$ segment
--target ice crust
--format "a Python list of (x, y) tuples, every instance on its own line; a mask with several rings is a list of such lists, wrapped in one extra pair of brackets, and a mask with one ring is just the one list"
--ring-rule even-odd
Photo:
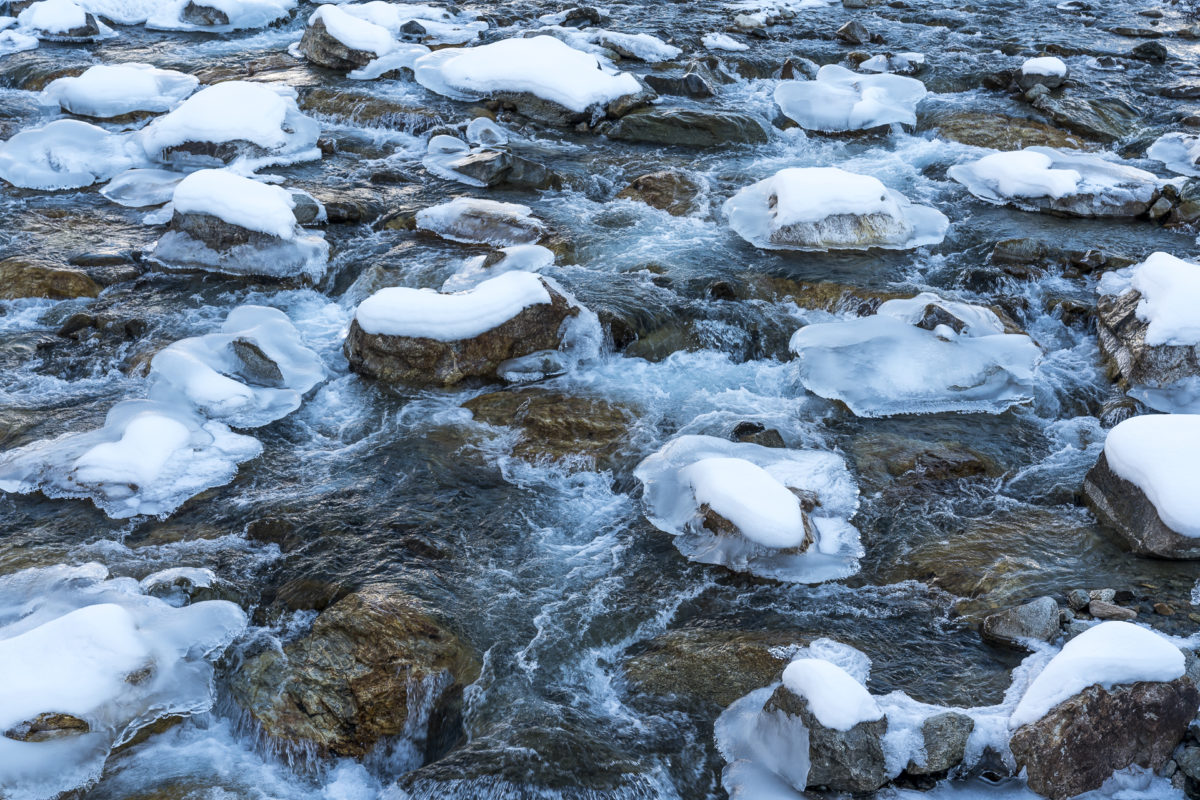
[(785, 115), (806, 129), (824, 132), (842, 132), (868, 129), (891, 124), (916, 125), (916, 106), (927, 94), (924, 84), (917, 79), (888, 74), (868, 75), (859, 74), (837, 65), (828, 64), (820, 68), (815, 79), (810, 81), (783, 81), (777, 87), (774, 94), (775, 101)]

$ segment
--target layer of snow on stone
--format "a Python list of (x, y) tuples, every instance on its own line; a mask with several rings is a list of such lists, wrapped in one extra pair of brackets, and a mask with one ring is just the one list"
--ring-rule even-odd
[(1194, 454), (1200, 451), (1200, 414), (1155, 414), (1133, 417), (1123, 421), (1108, 432), (1104, 448), (1106, 459), (1114, 473), (1138, 487), (1152, 503), (1163, 522), (1172, 530), (1184, 536), (1200, 538), (1200, 492), (1196, 491)]
[(558, 38), (573, 48), (600, 56), (608, 56), (615, 52), (622, 56), (648, 62), (661, 62), (673, 60), (683, 53), (681, 49), (649, 34), (643, 33), (626, 33), (591, 27), (581, 29), (558, 27), (543, 28), (538, 32)]
[(883, 713), (876, 701), (862, 684), (840, 667), (826, 660), (813, 658), (801, 658), (792, 662), (784, 669), (782, 679), (783, 685), (792, 692), (807, 701), (809, 709), (822, 726), (839, 731), (847, 731), (860, 723), (876, 721), (883, 717)]
[(1181, 677), (1185, 671), (1184, 655), (1178, 648), (1156, 632), (1127, 622), (1109, 621), (1093, 627), (1066, 643), (1059, 654), (1054, 657), (1030, 684), (1013, 713), (1009, 725), (1013, 729), (1039, 720), (1059, 704), (1092, 685), (1099, 685), (1107, 689), (1117, 685), (1139, 682), (1167, 682)]
[[(740, 191), (723, 206), (732, 228), (746, 240), (759, 247), (773, 249), (865, 249), (871, 247), (891, 249), (907, 249), (941, 242), (949, 225), (948, 219), (936, 209), (911, 203), (905, 196), (888, 188), (874, 177), (848, 172), (835, 167), (787, 168)], [(880, 213), (893, 221), (897, 234), (888, 238), (859, 243), (851, 239), (807, 246), (788, 243), (785, 228), (798, 223), (814, 223), (842, 215), (858, 217)]]
[(1200, 177), (1200, 136), (1191, 134), (1169, 133), (1160, 137), (1147, 150), (1147, 157), (1161, 162), (1170, 170), (1179, 174), (1194, 177)]
[(236, 473), (238, 464), (257, 456), (263, 447), (256, 439), (232, 433), (223, 423), (202, 420), (187, 409), (142, 399), (121, 402), (111, 409), (102, 428), (86, 433), (70, 433), (12, 450), (0, 456), (0, 490), (22, 494), (40, 490), (49, 497), (89, 498), (111, 517), (120, 519), (139, 515), (166, 516), (191, 497), (207, 489), (227, 483)]
[[(463, 44), (476, 39), (488, 26), (486, 21), (478, 20), (473, 12), (464, 12), (454, 15), (442, 8), (421, 4), (392, 3), (379, 0), (371, 0), (370, 2), (339, 5), (346, 13), (368, 21), (387, 30), (395, 37), (419, 36), (422, 40), (440, 44)], [(416, 26), (425, 33), (408, 32)]]
[(1144, 344), (1151, 346), (1192, 346), (1200, 344), (1200, 320), (1195, 313), (1200, 304), (1200, 265), (1185, 261), (1165, 252), (1155, 252), (1138, 264), (1115, 273), (1106, 273), (1098, 289), (1105, 294), (1120, 294), (1130, 288), (1142, 295), (1136, 311), (1138, 319), (1148, 323)]
[(265, 27), (287, 16), (297, 5), (296, 0), (200, 0), (196, 5), (215, 9), (223, 14), (229, 22), (210, 25), (200, 25), (183, 20), (183, 13), (192, 0), (174, 0), (157, 5), (150, 11), (146, 24), (148, 28), (163, 30), (185, 30), (221, 32), (235, 30), (245, 30)]
[(1061, 77), (1066, 76), (1068, 69), (1066, 64), (1059, 58), (1051, 56), (1029, 58), (1021, 65), (1020, 72), (1024, 75), (1031, 75), (1053, 77)]
[(741, 534), (755, 543), (774, 548), (787, 548), (801, 546), (805, 533), (803, 515), (798, 497), (756, 464), (739, 458), (712, 457), (702, 459), (684, 468), (679, 476), (690, 485), (697, 503), (707, 507), (734, 525)]
[(12, 573), (0, 579), (0, 730), (9, 730), (46, 714), (68, 714), (87, 722), (88, 729), (45, 741), (22, 741), (0, 736), (0, 783), (8, 797), (48, 799), (97, 779), (111, 750), (157, 720), (205, 712), (212, 706), (212, 663), (246, 626), (245, 614), (228, 601), (203, 601), (179, 609), (143, 593), (139, 583), (129, 578), (108, 579), (106, 568), (94, 563), (73, 567), (60, 566)]
[(824, 65), (813, 81), (783, 81), (776, 88), (773, 98), (784, 114), (805, 129), (828, 132), (840, 132), (866, 129), (891, 124), (916, 125), (916, 106), (927, 94), (924, 84), (916, 79), (889, 74), (862, 75), (837, 65)]
[(477, 99), (496, 93), (528, 93), (576, 112), (582, 112), (594, 105), (604, 105), (620, 97), (641, 91), (641, 86), (632, 74), (605, 72), (595, 55), (579, 51), (552, 36), (537, 36), (530, 38), (508, 39), (477, 47), (439, 50), (416, 61), (415, 71), (418, 82), (436, 92), (459, 99)]
[(94, 125), (77, 120), (60, 119), (39, 128), (22, 131), (0, 145), (0, 178), (17, 187), (46, 190), (56, 190), (81, 188), (110, 178), (145, 161), (144, 157), (129, 134), (112, 133)]
[(20, 12), (17, 16), (19, 27), (52, 34), (64, 34), (71, 30), (84, 27), (87, 23), (86, 10), (72, 0), (38, 0)]
[(501, 248), (502, 259), (498, 262), (486, 267), (488, 257), (483, 255), (473, 257), (466, 260), (456, 273), (446, 280), (441, 287), (441, 292), (453, 292), (469, 289), (490, 278), (506, 272), (514, 271), (537, 272), (554, 264), (555, 258), (552, 251), (540, 245), (528, 244)]
[(207, 143), (249, 142), (273, 154), (259, 161), (265, 164), (277, 164), (319, 158), (320, 153), (315, 146), (319, 131), (317, 123), (299, 113), (294, 89), (243, 81), (227, 81), (202, 89), (165, 116), (156, 119), (140, 133), (143, 148), (152, 159), (163, 160), (165, 150), (188, 142)]
[(915, 52), (906, 52), (895, 54), (879, 54), (868, 59), (858, 65), (858, 70), (862, 72), (881, 73), (903, 73), (916, 71), (926, 60), (924, 54)]
[(176, 187), (173, 194), (174, 211), (181, 213), (207, 214), (218, 218), (232, 225), (284, 239), (295, 238), (297, 225), (293, 211), (296, 202), (288, 191), (278, 186), (267, 184), (224, 170), (209, 169), (196, 171), (183, 179)]
[(954, 165), (947, 170), (950, 177), (965, 186), (974, 195), (989, 202), (1000, 203), (1027, 198), (1061, 198), (1068, 195), (1096, 195), (1115, 202), (1134, 198), (1147, 200), (1163, 182), (1153, 174), (1127, 165), (1106, 160), (1097, 155), (1042, 147), (1031, 147), (1021, 151), (994, 153), (969, 164)]
[(427, 338), (442, 341), (455, 341), (473, 338), (499, 326), (530, 306), (551, 303), (551, 298), (541, 279), (533, 273), (512, 271), (482, 282), (468, 291), (444, 295), (433, 290), (396, 287), (380, 290), (359, 305), (355, 317), (362, 329), (369, 334)]
[(707, 49), (738, 52), (750, 50), (749, 46), (738, 41), (729, 35), (717, 32), (705, 34), (702, 38), (702, 43)]
[(334, 5), (327, 4), (321, 6), (309, 16), (308, 23), (311, 27), (318, 20), (323, 22), (327, 31), (332, 37), (353, 50), (366, 51), (382, 56), (394, 49), (396, 42), (391, 32), (372, 21), (349, 13), (344, 9)]
[[(318, 355), (302, 343), (298, 332), (286, 314), (276, 309), (246, 304), (231, 311), (219, 332), (178, 341), (157, 352), (151, 363), (151, 398), (165, 402), (180, 402), (190, 404), (207, 417), (240, 428), (257, 427), (278, 420), (300, 407), (303, 396), (325, 377), (324, 365)], [(240, 356), (238, 351), (254, 348), (271, 364), (249, 363)]]
[(114, 65), (100, 65), (92, 67), (79, 76), (59, 78), (47, 85), (42, 94), (43, 98), (71, 113), (89, 117), (110, 118), (137, 111), (158, 112), (168, 111), (194, 92), (199, 85), (199, 80), (193, 76), (173, 70), (158, 69), (146, 64), (130, 63)]
[[(634, 472), (643, 485), (646, 516), (655, 527), (674, 536), (677, 547), (690, 559), (776, 579), (812, 583), (844, 577), (856, 571), (862, 551), (857, 529), (849, 521), (858, 506), (858, 490), (841, 457), (831, 452), (770, 448), (701, 435), (681, 435), (641, 462)], [(803, 541), (803, 529), (795, 527), (797, 508), (782, 497), (792, 488), (813, 494), (818, 503), (808, 515), (817, 541), (800, 554), (791, 549)], [(725, 510), (713, 509), (737, 524), (745, 524), (751, 529), (747, 535), (722, 534), (704, 527), (701, 505), (715, 500)], [(751, 479), (763, 482), (752, 497), (770, 503), (770, 509), (754, 508), (749, 496), (741, 500), (720, 486), (726, 476), (732, 485), (744, 488)], [(768, 525), (786, 522), (787, 529), (767, 531)]]
[(448, 202), (420, 210), (415, 216), (416, 228), (435, 233), (444, 238), (457, 242), (505, 246), (534, 243), (544, 229), (532, 216), (532, 209), (524, 205), (484, 199), (460, 197)]
[[(977, 321), (957, 334), (947, 324), (928, 331), (912, 322), (913, 300), (885, 302), (874, 316), (808, 325), (795, 332), (789, 347), (796, 355), (804, 388), (824, 398), (842, 401), (857, 416), (875, 417), (909, 413), (972, 412), (998, 413), (1033, 398), (1033, 375), (1042, 352), (1026, 335), (1002, 333), (1003, 328), (990, 310), (968, 306)], [(939, 305), (953, 313), (956, 306), (928, 293), (916, 297), (919, 306)]]

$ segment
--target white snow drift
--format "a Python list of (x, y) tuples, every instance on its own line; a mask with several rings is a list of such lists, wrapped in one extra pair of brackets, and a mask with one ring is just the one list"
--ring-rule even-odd
[(263, 306), (245, 305), (232, 310), (218, 333), (184, 339), (173, 343), (157, 353), (151, 363), (151, 398), (164, 402), (189, 404), (209, 418), (239, 428), (259, 427), (281, 418), (299, 408), (305, 394), (324, 378), (324, 367), (318, 355), (301, 343), (299, 334), (285, 313)]
[(941, 242), (949, 225), (948, 219), (936, 209), (911, 203), (904, 195), (888, 188), (871, 176), (856, 174), (832, 167), (787, 168), (743, 189), (725, 203), (724, 211), (734, 231), (756, 246), (769, 249), (823, 250), (838, 249), (907, 249)]
[(17, 187), (44, 190), (78, 189), (108, 179), (143, 162), (144, 157), (131, 134), (111, 133), (99, 127), (77, 120), (63, 119), (52, 122), (41, 128), (22, 131), (0, 145), (0, 178)]
[(0, 783), (8, 797), (47, 799), (97, 780), (111, 751), (159, 719), (206, 712), (213, 704), (212, 663), (246, 626), (246, 615), (234, 604), (224, 601), (205, 601), (179, 608), (143, 593), (137, 580), (107, 577), (107, 570), (99, 564), (26, 570), (0, 578), (0, 731), (17, 730), (45, 715), (69, 715), (84, 724), (42, 740), (37, 737), (24, 741), (0, 736)]
[[(982, 307), (946, 301), (928, 292), (910, 299), (886, 301), (873, 316), (809, 325), (795, 332), (789, 347), (797, 356), (801, 380), (806, 389), (822, 397), (843, 402), (857, 416), (874, 417), (908, 413), (969, 412), (997, 413), (1033, 398), (1033, 374), (1042, 352), (1026, 335), (1004, 333), (1004, 326), (994, 312)], [(919, 326), (930, 309), (942, 309), (963, 325), (959, 333), (949, 324), (937, 324), (931, 329)]]
[[(857, 509), (858, 491), (842, 459), (834, 453), (769, 448), (706, 436), (686, 435), (676, 438), (641, 463), (634, 472), (643, 485), (647, 518), (655, 527), (674, 536), (677, 547), (689, 559), (782, 580), (812, 583), (844, 577), (857, 571), (861, 549), (858, 530), (848, 522)], [(737, 532), (720, 531), (705, 526), (706, 508), (733, 525)], [(811, 511), (805, 512), (794, 489), (816, 499)], [(810, 536), (815, 540), (805, 548)]]
[(199, 86), (198, 78), (176, 71), (158, 69), (146, 64), (130, 63), (114, 65), (99, 65), (90, 68), (79, 76), (59, 78), (47, 85), (41, 94), (44, 100), (74, 114), (97, 118), (111, 118), (135, 112), (166, 112), (179, 104)]
[(1185, 537), (1200, 537), (1200, 493), (1195, 492), (1196, 453), (1200, 452), (1200, 414), (1153, 414), (1126, 419), (1110, 430), (1105, 440), (1104, 453), (1109, 466), (1115, 474), (1137, 486), (1151, 503), (1166, 526)]
[(823, 132), (842, 132), (862, 130), (893, 124), (916, 125), (916, 106), (927, 94), (924, 84), (916, 79), (888, 74), (862, 75), (837, 65), (825, 65), (819, 70), (815, 79), (810, 81), (784, 81), (777, 86), (773, 98), (784, 114), (805, 129)]

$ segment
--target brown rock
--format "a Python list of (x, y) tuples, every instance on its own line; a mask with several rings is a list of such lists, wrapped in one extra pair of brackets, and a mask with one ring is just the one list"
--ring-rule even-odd
[(376, 58), (376, 53), (350, 48), (329, 33), (322, 19), (317, 19), (306, 28), (299, 46), (300, 51), (308, 61), (322, 67), (340, 71), (349, 71), (363, 67)]
[(68, 714), (48, 712), (40, 714), (33, 719), (23, 722), (4, 732), (6, 738), (24, 742), (40, 742), (88, 733), (91, 728), (86, 721)]
[(54, 299), (67, 299), (81, 297), (97, 297), (101, 288), (85, 273), (77, 270), (61, 268), (33, 260), (22, 258), (8, 258), (0, 262), (0, 299), (13, 299), (31, 297)]
[[(463, 686), (476, 679), (480, 667), (470, 647), (438, 623), (414, 599), (382, 587), (370, 587), (347, 596), (319, 614), (309, 635), (285, 646), (282, 654), (271, 649), (248, 660), (238, 672), (233, 688), (235, 698), (271, 737), (294, 743), (312, 742), (322, 753), (356, 757), (364, 756), (380, 738), (414, 732), (409, 713), (429, 714), (415, 726), (428, 742), (443, 740), (445, 731), (438, 729), (458, 718)], [(409, 709), (409, 697), (420, 698), (426, 691), (431, 696), (433, 708)]]
[(504, 323), (472, 339), (444, 341), (421, 337), (409, 337), (366, 333), (355, 319), (343, 347), (352, 371), (390, 383), (405, 383), (413, 385), (451, 386), (470, 378), (497, 379), (497, 370), (501, 363), (541, 351), (557, 349), (561, 342), (561, 328), (566, 320), (579, 314), (579, 308), (543, 280), (552, 302), (528, 306)]
[(919, 129), (935, 130), (945, 139), (973, 146), (1004, 150), (1015, 150), (1033, 146), (1081, 149), (1086, 147), (1085, 141), (1080, 137), (1038, 121), (980, 112), (958, 112), (920, 122)]
[(618, 195), (618, 199), (630, 199), (640, 201), (676, 216), (682, 216), (696, 210), (698, 197), (705, 191), (705, 185), (701, 180), (692, 174), (682, 170), (666, 170), (640, 176)]
[(1138, 616), (1136, 610), (1120, 606), (1113, 603), (1101, 600), (1090, 600), (1088, 611), (1093, 617), (1103, 620), (1124, 620), (1126, 621), (1134, 619)]
[(1029, 788), (1053, 800), (1062, 800), (1098, 788), (1114, 771), (1135, 765), (1154, 770), (1162, 767), (1183, 737), (1200, 704), (1200, 693), (1187, 677), (1168, 682), (1142, 682), (1115, 687), (1110, 691), (1094, 685), (1055, 707), (1042, 719), (1019, 728), (1012, 736), (1010, 746), (1018, 766), (1026, 768)]

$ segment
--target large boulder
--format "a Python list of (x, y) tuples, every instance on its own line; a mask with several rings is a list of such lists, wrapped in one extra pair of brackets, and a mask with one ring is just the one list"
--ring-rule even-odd
[(1137, 290), (1131, 288), (1121, 294), (1101, 294), (1097, 300), (1096, 313), (1101, 354), (1108, 362), (1112, 371), (1128, 386), (1165, 387), (1181, 379), (1200, 375), (1200, 345), (1147, 344), (1146, 339), (1150, 324), (1149, 320), (1138, 316), (1138, 308), (1144, 299)]
[(1106, 689), (1098, 685), (1093, 685), (1056, 707), (1042, 719), (1017, 729), (1010, 741), (1010, 747), (1018, 765), (1025, 768), (1030, 788), (1052, 800), (1061, 800), (1099, 788), (1114, 770), (1134, 765), (1155, 770), (1162, 767), (1183, 737), (1200, 704), (1200, 694), (1189, 678), (1183, 677), (1170, 682), (1140, 682)]
[(328, 30), (323, 19), (315, 16), (306, 28), (299, 45), (299, 50), (308, 61), (319, 66), (338, 71), (349, 71), (362, 68), (377, 57), (374, 52), (352, 48), (333, 36)]
[(686, 109), (652, 108), (625, 115), (604, 132), (612, 139), (655, 144), (700, 147), (711, 147), (738, 144), (758, 144), (768, 142), (768, 135), (763, 125), (752, 116), (735, 112)]
[[(431, 617), (412, 597), (380, 587), (369, 587), (347, 596), (317, 616), (310, 633), (279, 650), (268, 650), (249, 659), (238, 672), (233, 685), (234, 697), (269, 736), (293, 744), (316, 747), (320, 752), (341, 756), (362, 757), (383, 737), (407, 734), (426, 747), (427, 758), (435, 757), (458, 737), (463, 687), (477, 678), (480, 666), (470, 647)], [(410, 699), (421, 704), (410, 708)]]
[(845, 730), (827, 726), (821, 722), (813, 712), (808, 701), (783, 685), (774, 692), (763, 708), (763, 714), (780, 713), (800, 720), (808, 731), (810, 764), (807, 787), (837, 792), (873, 792), (888, 782), (889, 776), (882, 741), (887, 729), (887, 719), (881, 715), (878, 719), (859, 722)]
[[(581, 308), (549, 282), (528, 273), (503, 273), (470, 291), (452, 295), (407, 289), (384, 289), (360, 305), (343, 348), (353, 371), (390, 383), (415, 385), (452, 386), (470, 378), (496, 380), (504, 362), (559, 348), (563, 341), (564, 323), (580, 314)], [(425, 329), (393, 324), (412, 304), (427, 305), (433, 297), (446, 298), (438, 302), (449, 316), (470, 313), (468, 306), (482, 306), (500, 288), (529, 293), (508, 307), (511, 316), (481, 331), (474, 325), (464, 337), (458, 330), (443, 329), (437, 320)]]
[(1143, 117), (1143, 113), (1118, 98), (1079, 98), (1046, 93), (1038, 95), (1034, 89), (1035, 96), (1031, 103), (1033, 107), (1047, 116), (1053, 124), (1091, 140), (1103, 143), (1110, 143), (1126, 137), (1136, 131)]
[(55, 299), (66, 299), (82, 297), (96, 297), (100, 291), (100, 286), (82, 271), (62, 268), (25, 258), (8, 258), (0, 261), (0, 299), (12, 299), (32, 297)]
[(1134, 552), (1142, 555), (1174, 559), (1200, 559), (1200, 538), (1186, 536), (1174, 530), (1165, 523), (1154, 504), (1140, 487), (1116, 474), (1111, 467), (1106, 454), (1101, 453), (1096, 463), (1086, 476), (1083, 485), (1083, 495), (1087, 505), (1102, 523), (1117, 531)]
[(948, 711), (931, 716), (924, 721), (921, 728), (923, 747), (923, 753), (909, 762), (905, 770), (910, 776), (939, 775), (959, 765), (963, 760), (970, 735), (974, 729), (974, 719), (964, 714)]

